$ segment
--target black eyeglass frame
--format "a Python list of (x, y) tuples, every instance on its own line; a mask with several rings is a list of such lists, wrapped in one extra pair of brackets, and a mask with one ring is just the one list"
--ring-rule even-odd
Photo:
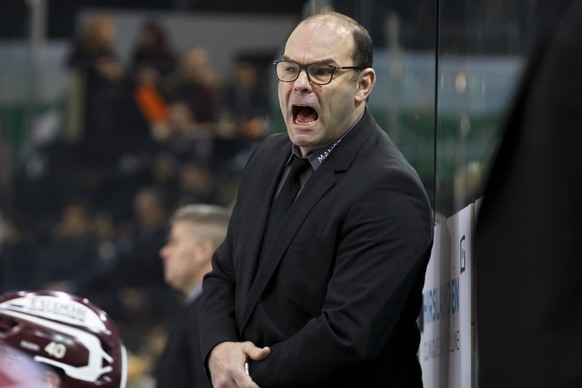
[[(284, 80), (280, 79), (276, 70), (275, 73), (280, 82), (295, 82), (298, 78), (302, 70), (305, 72), (310, 83), (317, 85), (326, 85), (330, 83), (333, 79), (336, 70), (363, 70), (364, 68), (360, 66), (335, 66), (327, 63), (321, 62), (317, 62), (306, 64), (301, 64), (294, 61), (284, 59), (280, 59), (273, 62), (276, 68), (279, 63), (286, 62), (294, 64), (298, 66), (299, 70), (296, 74), (295, 78), (291, 80)], [(316, 82), (312, 80), (307, 68), (313, 65), (322, 65), (327, 66), (331, 69), (331, 73), (329, 81), (324, 83)]]

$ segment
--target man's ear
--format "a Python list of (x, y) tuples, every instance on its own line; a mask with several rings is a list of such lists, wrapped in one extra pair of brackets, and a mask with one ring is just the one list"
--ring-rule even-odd
[(204, 255), (208, 256), (212, 256), (216, 247), (212, 239), (208, 238), (201, 238), (198, 243), (198, 248)]
[(357, 82), (358, 82), (355, 96), (355, 100), (358, 104), (366, 101), (370, 94), (376, 82), (376, 77), (374, 69), (370, 68), (366, 68), (360, 72)]

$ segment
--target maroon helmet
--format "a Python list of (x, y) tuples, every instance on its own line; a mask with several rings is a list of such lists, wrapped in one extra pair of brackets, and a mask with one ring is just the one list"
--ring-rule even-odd
[(30, 355), (37, 361), (55, 368), (60, 372), (63, 382), (63, 387), (70, 388), (100, 387), (109, 388), (124, 388), (126, 384), (127, 368), (127, 360), (126, 351), (117, 329), (105, 312), (84, 298), (62, 292), (48, 291), (23, 292), (0, 296), (0, 340), (12, 347)]

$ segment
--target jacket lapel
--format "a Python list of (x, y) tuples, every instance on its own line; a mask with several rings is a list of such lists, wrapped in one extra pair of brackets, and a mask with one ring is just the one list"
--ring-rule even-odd
[[(268, 176), (271, 179), (262, 179), (254, 182), (254, 191), (258, 194), (251, 197), (245, 212), (242, 216), (245, 220), (245, 237), (241, 244), (245, 245), (242, 249), (243, 252), (249, 252), (249, 256), (245, 256), (245, 264), (241, 266), (242, 276), (239, 277), (240, 286), (238, 290), (244, 292), (236, 298), (240, 301), (244, 300), (252, 285), (257, 269), (262, 239), (268, 215), (268, 211), (277, 187), (280, 176), (289, 157), (290, 149), (290, 143), (287, 143), (289, 152), (279, 152), (271, 158), (266, 159), (270, 162), (260, 163), (261, 168), (267, 170), (259, 173), (260, 177)], [(275, 176), (273, 176), (273, 163), (277, 166)], [(267, 202), (269, 206), (264, 206)]]

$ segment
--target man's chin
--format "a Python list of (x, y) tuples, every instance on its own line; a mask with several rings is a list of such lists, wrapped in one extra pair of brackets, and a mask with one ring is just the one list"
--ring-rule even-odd
[(311, 134), (312, 133), (307, 133), (298, 131), (290, 130), (289, 133), (291, 141), (296, 145), (302, 147), (307, 146), (311, 144), (313, 140)]

